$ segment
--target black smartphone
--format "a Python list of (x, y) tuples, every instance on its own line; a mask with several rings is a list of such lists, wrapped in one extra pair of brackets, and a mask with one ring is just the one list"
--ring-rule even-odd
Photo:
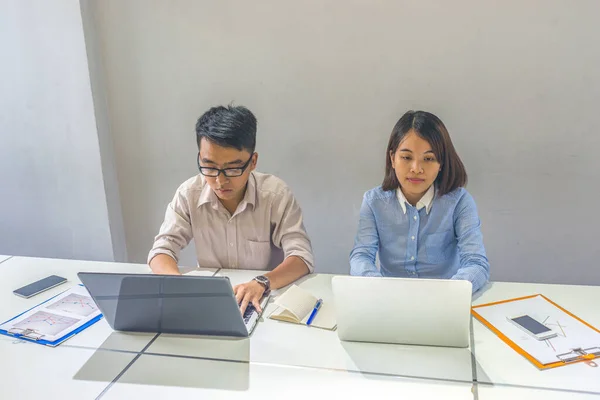
[(67, 281), (67, 279), (56, 275), (52, 275), (47, 277), (22, 287), (13, 291), (15, 295), (26, 298), (29, 298), (37, 294), (59, 285)]

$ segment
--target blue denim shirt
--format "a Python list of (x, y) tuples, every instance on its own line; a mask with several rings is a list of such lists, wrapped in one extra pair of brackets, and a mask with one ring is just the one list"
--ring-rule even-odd
[[(448, 194), (434, 197), (429, 214), (424, 207), (420, 211), (408, 204), (404, 213), (394, 191), (383, 191), (380, 186), (365, 193), (361, 207), (359, 224), (354, 247), (350, 255), (351, 275), (370, 276), (436, 278), (470, 280), (474, 292), (480, 289), (489, 279), (489, 264), (484, 247), (480, 224), (475, 203), (471, 195), (463, 188), (459, 188)], [(376, 256), (379, 251), (380, 271), (375, 264)]]

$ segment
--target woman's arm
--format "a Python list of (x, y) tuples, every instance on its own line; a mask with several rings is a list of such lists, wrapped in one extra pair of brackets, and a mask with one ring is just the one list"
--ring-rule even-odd
[(360, 216), (357, 234), (355, 240), (355, 244), (350, 256), (350, 271), (351, 275), (364, 276), (382, 276), (375, 264), (375, 260), (379, 245), (379, 236), (374, 215), (370, 205), (365, 195), (360, 211)]
[(456, 208), (454, 218), (454, 224), (455, 232), (458, 242), (458, 249), (460, 261), (460, 267), (457, 272), (451, 279), (456, 279), (467, 280), (471, 282), (473, 293), (483, 287), (489, 279), (490, 266), (486, 255), (480, 225), (480, 220), (477, 211), (476, 205), (471, 195), (465, 191)]

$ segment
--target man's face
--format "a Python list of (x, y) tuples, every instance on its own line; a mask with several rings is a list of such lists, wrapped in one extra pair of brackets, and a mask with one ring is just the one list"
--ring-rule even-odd
[(241, 175), (236, 177), (227, 177), (222, 172), (216, 177), (204, 176), (208, 184), (220, 200), (227, 202), (240, 202), (244, 195), (247, 182), (250, 174), (256, 167), (258, 155), (255, 153), (252, 154), (244, 149), (241, 151), (231, 147), (223, 147), (213, 143), (205, 138), (202, 138), (200, 143), (199, 162), (200, 167), (216, 168), (220, 169), (238, 169), (238, 171), (234, 170), (228, 170), (229, 173), (237, 174), (242, 167), (249, 161), (248, 165)]

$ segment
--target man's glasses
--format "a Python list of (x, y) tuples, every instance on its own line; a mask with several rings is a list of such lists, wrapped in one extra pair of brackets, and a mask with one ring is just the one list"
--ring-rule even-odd
[(231, 168), (226, 168), (222, 169), (210, 167), (204, 167), (200, 165), (200, 153), (198, 153), (197, 160), (198, 167), (201, 174), (205, 176), (212, 177), (218, 177), (221, 172), (227, 177), (238, 177), (242, 175), (249, 165), (252, 159), (253, 153), (250, 157), (246, 163), (239, 167)]

